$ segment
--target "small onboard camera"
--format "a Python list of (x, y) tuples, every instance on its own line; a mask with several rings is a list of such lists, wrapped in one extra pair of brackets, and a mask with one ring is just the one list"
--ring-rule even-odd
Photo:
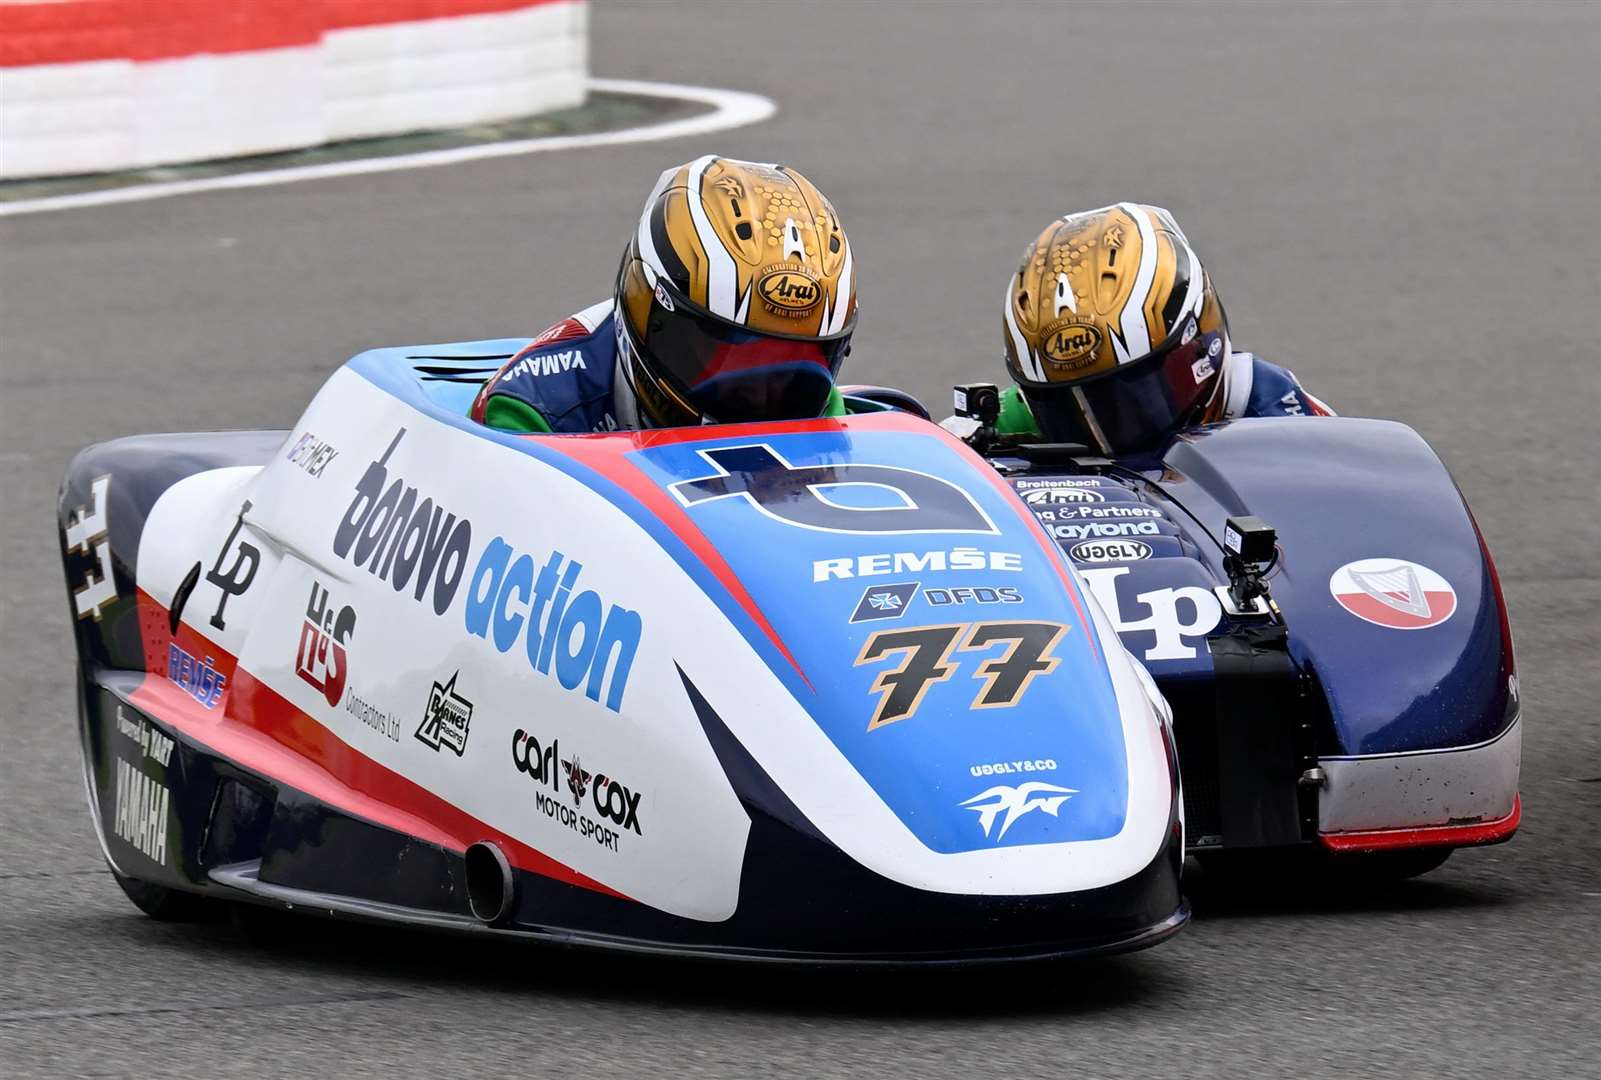
[(981, 451), (995, 444), (999, 437), (995, 427), (1000, 413), (1000, 393), (997, 385), (985, 383), (958, 384), (954, 388), (954, 416), (943, 425), (954, 434)]
[(1224, 565), (1231, 582), (1229, 593), (1237, 608), (1243, 611), (1252, 611), (1258, 598), (1267, 596), (1268, 589), (1263, 577), (1278, 560), (1276, 530), (1254, 515), (1227, 518), (1223, 536)]

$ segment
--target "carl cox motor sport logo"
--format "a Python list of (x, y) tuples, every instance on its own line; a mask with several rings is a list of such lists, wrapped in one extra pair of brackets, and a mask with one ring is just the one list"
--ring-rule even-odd
[(1448, 620), (1457, 608), (1457, 598), (1453, 588), (1441, 575), (1421, 564), (1393, 558), (1370, 558), (1349, 563), (1337, 569), (1331, 577), (1329, 587), (1334, 599), (1348, 612), (1370, 623), (1388, 628), (1412, 630), (1434, 627)]

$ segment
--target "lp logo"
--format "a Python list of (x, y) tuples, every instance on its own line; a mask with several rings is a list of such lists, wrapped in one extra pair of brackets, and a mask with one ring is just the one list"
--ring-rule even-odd
[[(229, 598), (243, 593), (250, 587), (260, 563), (260, 550), (250, 543), (241, 541), (235, 546), (245, 516), (252, 507), (252, 503), (245, 499), (240, 508), (235, 523), (206, 576), (208, 582), (216, 586), (222, 594), (209, 623), (218, 630), (225, 630), (224, 610)], [(229, 570), (223, 571), (222, 561), (230, 551), (234, 551), (234, 560)]]
[[(1141, 654), (1144, 660), (1166, 660), (1193, 659), (1198, 649), (1185, 643), (1184, 638), (1204, 635), (1217, 625), (1223, 614), (1222, 605), (1212, 592), (1198, 586), (1159, 589), (1139, 594), (1136, 600), (1150, 609), (1150, 616), (1140, 619), (1126, 619), (1118, 598), (1117, 579), (1130, 572), (1128, 567), (1079, 568), (1078, 572), (1088, 585), (1095, 598), (1120, 634), (1142, 631), (1155, 633), (1155, 644)], [(1179, 614), (1181, 603), (1187, 608), (1190, 619), (1181, 622)]]
[(792, 525), (820, 531), (865, 534), (934, 533), (996, 533), (994, 524), (967, 492), (940, 477), (900, 467), (850, 463), (793, 467), (769, 445), (759, 444), (697, 451), (718, 471), (718, 475), (673, 483), (669, 488), (686, 508), (730, 497), (745, 498), (762, 513)]

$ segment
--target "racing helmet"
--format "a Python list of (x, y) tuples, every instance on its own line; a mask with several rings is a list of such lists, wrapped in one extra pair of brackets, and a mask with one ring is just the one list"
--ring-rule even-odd
[(1121, 203), (1056, 219), (1029, 246), (1006, 291), (1003, 335), (1007, 367), (1028, 403), (1043, 436), (1056, 441), (1081, 442), (1108, 454), (1141, 449), (1201, 418), (1221, 390), (1221, 373), (1230, 350), (1226, 316), (1208, 275), (1171, 214), (1160, 207)]
[(787, 167), (706, 156), (663, 172), (651, 193), (619, 267), (615, 290), (615, 320), (620, 367), (638, 401), (641, 424), (658, 426), (818, 417), (826, 407), (856, 323), (856, 296), (851, 248), (833, 206), (801, 173)]

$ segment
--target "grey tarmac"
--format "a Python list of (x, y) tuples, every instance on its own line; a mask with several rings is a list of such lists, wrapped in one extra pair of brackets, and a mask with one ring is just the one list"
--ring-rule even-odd
[[(0, 1072), (8, 1076), (635, 1077), (1489, 1077), (1598, 1076), (1601, 928), (1601, 502), (1597, 480), (1601, 282), (1601, 8), (1594, 4), (1131, 5), (668, 4), (597, 1), (592, 16), (596, 73), (755, 90), (780, 102), (773, 121), (700, 140), (606, 148), (0, 220), (0, 621)], [(84, 805), (72, 728), (71, 644), (51, 511), (64, 464), (86, 442), (142, 431), (286, 427), (336, 364), (366, 346), (529, 334), (605, 294), (643, 196), (661, 168), (709, 151), (799, 165), (837, 204), (858, 252), (862, 316), (848, 378), (904, 386), (945, 410), (951, 383), (1000, 374), (1001, 289), (1024, 245), (1055, 215), (1128, 197), (1171, 207), (1217, 278), (1238, 343), (1294, 368), (1307, 387), (1345, 413), (1403, 419), (1433, 442), (1467, 495), (1499, 564), (1514, 623), (1525, 700), (1524, 829), (1510, 845), (1461, 853), (1428, 877), (1393, 889), (1229, 891), (1196, 877), (1197, 920), (1171, 944), (1125, 958), (1017, 970), (853, 977), (670, 963), (498, 946), (312, 921), (158, 925), (136, 913), (105, 872)]]

